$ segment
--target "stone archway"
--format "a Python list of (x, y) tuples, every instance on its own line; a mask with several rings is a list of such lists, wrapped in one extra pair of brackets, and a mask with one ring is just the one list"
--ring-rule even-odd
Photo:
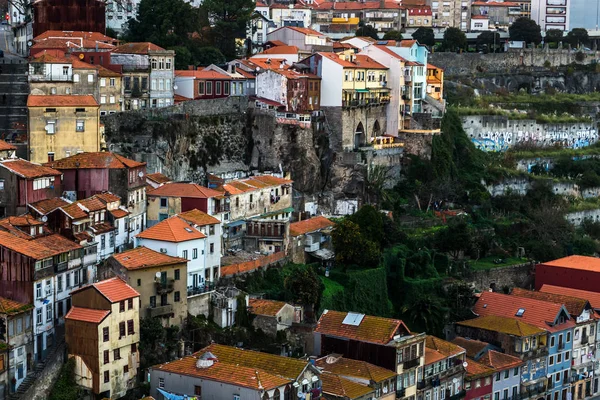
[(371, 132), (371, 137), (373, 141), (376, 137), (381, 136), (381, 129), (378, 120), (376, 120), (373, 126), (373, 128)]
[(365, 144), (365, 130), (363, 125), (360, 121), (355, 130), (354, 137), (354, 149), (357, 150), (357, 149)]

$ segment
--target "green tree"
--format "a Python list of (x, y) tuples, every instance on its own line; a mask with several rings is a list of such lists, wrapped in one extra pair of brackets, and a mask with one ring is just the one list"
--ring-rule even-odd
[(386, 32), (383, 37), (384, 40), (389, 40), (402, 41), (403, 39), (402, 33), (400, 31), (392, 30), (387, 32)]
[(477, 46), (486, 46), (488, 50), (492, 52), (496, 52), (497, 48), (500, 43), (500, 37), (499, 33), (490, 31), (486, 31), (481, 33), (477, 36)]
[(336, 225), (332, 233), (332, 240), (336, 255), (336, 261), (341, 264), (347, 266), (353, 265), (370, 268), (376, 267), (379, 263), (380, 253), (378, 244), (365, 238), (361, 233), (359, 225), (349, 219), (345, 219)]
[(433, 29), (430, 28), (420, 27), (412, 35), (413, 39), (417, 40), (420, 44), (431, 47), (435, 46), (435, 35)]
[(440, 335), (446, 318), (447, 310), (440, 298), (434, 294), (430, 293), (424, 293), (416, 296), (412, 296), (402, 308), (403, 320), (405, 320), (409, 326), (419, 328), (429, 334)]
[(564, 31), (557, 29), (550, 29), (546, 31), (545, 40), (546, 43), (553, 43), (557, 45), (559, 45), (557, 44), (565, 39), (563, 39), (564, 35)]
[(235, 321), (237, 326), (244, 327), (250, 327), (250, 317), (248, 312), (248, 308), (246, 306), (246, 296), (244, 293), (240, 293), (236, 299), (236, 304), (237, 306), (235, 315), (236, 317)]
[(370, 37), (376, 40), (378, 40), (379, 39), (377, 30), (372, 26), (370, 25), (365, 25), (361, 23), (361, 24), (357, 30), (356, 29), (355, 36), (358, 37)]
[(76, 384), (74, 371), (75, 367), (75, 358), (69, 358), (67, 362), (62, 367), (58, 378), (52, 388), (49, 396), (49, 400), (77, 400), (81, 398), (81, 392), (80, 387)]
[(587, 30), (583, 28), (574, 28), (568, 32), (565, 40), (573, 47), (578, 48), (582, 46), (586, 46), (589, 42), (589, 36)]
[(359, 226), (361, 235), (366, 238), (380, 245), (384, 242), (384, 215), (371, 205), (364, 205), (354, 214), (348, 217), (349, 220), (355, 223)]
[(310, 317), (314, 317), (314, 311), (319, 305), (324, 289), (324, 285), (313, 267), (304, 265), (300, 265), (292, 270), (291, 274), (286, 277), (284, 281), (284, 288), (291, 294), (293, 302), (303, 305), (307, 311), (310, 311)]
[(467, 282), (458, 281), (451, 284), (446, 288), (446, 306), (449, 311), (449, 322), (455, 322), (470, 319), (474, 316), (473, 312), (471, 310), (475, 300), (473, 289)]
[(450, 220), (447, 228), (439, 231), (436, 235), (435, 240), (436, 248), (441, 251), (446, 252), (452, 256), (455, 261), (460, 257), (461, 253), (469, 251), (473, 245), (474, 238), (472, 229), (465, 219), (457, 217)]
[(521, 17), (515, 20), (509, 28), (509, 36), (511, 40), (516, 41), (523, 41), (528, 44), (530, 43), (539, 44), (542, 39), (540, 26), (534, 21), (526, 17)]
[(202, 5), (208, 13), (209, 18), (213, 23), (213, 34), (216, 39), (214, 44), (229, 61), (237, 56), (236, 38), (246, 38), (246, 27), (248, 22), (251, 18), (255, 8), (255, 3), (251, 0), (205, 0)]
[(445, 30), (442, 44), (445, 51), (453, 51), (465, 50), (467, 46), (467, 41), (466, 36), (459, 28), (450, 27)]

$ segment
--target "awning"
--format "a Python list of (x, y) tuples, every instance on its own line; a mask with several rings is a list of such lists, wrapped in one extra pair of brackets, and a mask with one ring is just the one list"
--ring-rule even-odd
[(370, 91), (367, 89), (356, 89), (355, 91), (359, 93), (367, 93)]
[(224, 223), (224, 227), (228, 227), (226, 228), (240, 226), (244, 224), (246, 222), (243, 220), (237, 220), (239, 221), (235, 221), (225, 224)]
[(251, 219), (261, 219), (270, 217), (275, 215), (279, 215), (285, 213), (290, 213), (294, 211), (294, 209), (293, 207), (289, 207), (280, 210), (274, 211), (260, 215), (261, 216), (254, 217)]
[(334, 252), (328, 249), (321, 248), (321, 249), (308, 253), (315, 257), (324, 261), (329, 260), (334, 258), (335, 254)]
[(165, 399), (172, 400), (197, 400), (197, 397), (195, 396), (190, 397), (186, 395), (179, 395), (171, 393), (168, 392), (162, 389), (158, 388), (159, 393), (163, 395)]

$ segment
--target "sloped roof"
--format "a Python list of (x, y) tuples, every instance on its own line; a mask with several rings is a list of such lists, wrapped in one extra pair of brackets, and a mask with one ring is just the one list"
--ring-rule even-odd
[(34, 95), (30, 94), (28, 97), (27, 104), (28, 107), (73, 107), (77, 106), (94, 107), (100, 107), (92, 95)]
[(351, 400), (361, 398), (370, 394), (374, 394), (375, 390), (368, 386), (342, 377), (337, 375), (325, 372), (326, 373), (321, 374), (322, 388), (323, 393), (336, 397)]
[(315, 331), (325, 335), (379, 344), (388, 344), (399, 331), (410, 332), (404, 323), (400, 320), (365, 315), (358, 325), (343, 324), (344, 319), (348, 316), (348, 312), (341, 312), (329, 310), (325, 310), (318, 321)]
[(263, 52), (257, 54), (276, 54), (274, 55), (281, 54), (298, 54), (298, 47), (296, 46), (282, 45), (284, 46), (275, 46), (263, 51)]
[(60, 169), (101, 169), (105, 168), (112, 169), (134, 168), (146, 165), (146, 162), (138, 162), (124, 157), (115, 153), (107, 152), (84, 152), (82, 153), (75, 154), (69, 157), (57, 160), (44, 164), (53, 168)]
[(427, 334), (426, 341), (426, 349), (425, 364), (427, 365), (445, 358), (452, 357), (466, 352), (465, 349), (455, 344)]
[(133, 43), (128, 43), (118, 46), (112, 51), (113, 53), (128, 54), (148, 54), (149, 52), (160, 51), (167, 51), (161, 47), (150, 42), (131, 42)]
[(227, 192), (233, 195), (254, 191), (262, 188), (275, 187), (287, 184), (290, 184), (294, 181), (269, 175), (260, 175), (258, 176), (254, 176), (247, 178), (230, 181), (216, 188), (217, 191), (222, 192)]
[(0, 297), (0, 313), (10, 315), (12, 315), (27, 311), (33, 308), (33, 304), (22, 303), (4, 297)]
[(202, 226), (218, 224), (221, 222), (218, 219), (208, 214), (196, 209), (194, 209), (178, 214), (178, 217), (190, 223), (198, 226)]
[[(562, 324), (553, 325), (561, 310), (565, 310), (562, 305), (539, 300), (514, 296), (491, 292), (483, 292), (480, 296), (473, 308), (473, 312), (482, 316), (490, 315), (501, 316), (520, 320), (551, 332), (566, 329), (575, 325), (574, 321), (571, 318)], [(516, 316), (520, 309), (525, 310), (520, 316)]]
[(105, 297), (109, 302), (114, 303), (122, 301), (130, 298), (139, 297), (139, 293), (119, 277), (114, 277), (109, 279), (108, 279), (85, 286), (71, 291), (71, 295), (87, 289), (93, 288)]
[(503, 370), (516, 367), (521, 365), (525, 362), (519, 358), (493, 350), (490, 350), (480, 358), (478, 362), (484, 365), (497, 371)]
[(407, 62), (409, 62), (406, 59), (395, 52), (387, 46), (383, 45), (372, 45), (376, 48), (384, 52), (393, 57), (406, 63)]
[(314, 232), (326, 228), (332, 227), (336, 224), (323, 216), (317, 216), (301, 221), (295, 222), (290, 224), (290, 236), (298, 236), (309, 233)]
[(161, 173), (151, 173), (153, 174), (148, 174), (146, 175), (146, 179), (148, 179), (152, 181), (160, 184), (161, 183), (166, 183), (171, 181), (171, 179), (165, 175)]
[(130, 214), (129, 212), (123, 209), (119, 208), (117, 209), (108, 211), (113, 215), (113, 217), (117, 219), (126, 217), (126, 216)]
[(458, 325), (476, 328), (491, 331), (499, 332), (520, 337), (525, 337), (544, 333), (545, 330), (519, 320), (516, 320), (512, 318), (492, 315), (486, 315), (488, 316), (483, 316), (473, 319), (455, 323)]
[(120, 197), (110, 192), (103, 192), (105, 193), (100, 193), (93, 196), (91, 197), (98, 199), (103, 202), (106, 203), (118, 202), (122, 199)]
[(38, 201), (33, 203), (30, 203), (29, 206), (39, 213), (45, 215), (57, 209), (58, 208), (66, 206), (70, 203), (65, 200), (65, 199), (59, 197), (48, 199)]
[(366, 362), (334, 355), (326, 356), (316, 360), (315, 365), (319, 368), (331, 373), (338, 375), (356, 378), (366, 379), (377, 383), (398, 376), (395, 372)]
[(587, 300), (571, 296), (531, 291), (519, 288), (514, 288), (511, 293), (512, 296), (522, 297), (540, 300), (564, 305), (571, 316), (577, 318), (587, 307), (591, 308), (591, 306)]
[(103, 42), (111, 43), (116, 41), (116, 39), (105, 35), (99, 32), (77, 31), (67, 31), (53, 30), (49, 30), (40, 34), (33, 39), (36, 40), (40, 40), (50, 38), (83, 38), (96, 41)]
[(126, 269), (129, 270), (135, 270), (181, 264), (183, 263), (187, 264), (188, 260), (183, 258), (170, 256), (153, 250), (143, 246), (135, 248), (117, 254), (113, 254), (111, 257)]
[(474, 358), (490, 344), (488, 343), (477, 340), (461, 337), (457, 337), (451, 342), (465, 349), (468, 358)]
[(62, 172), (45, 166), (21, 159), (5, 159), (7, 160), (0, 161), (0, 165), (12, 172), (24, 178), (30, 179), (42, 177), (58, 176), (62, 175)]
[(3, 140), (0, 140), (0, 151), (5, 151), (16, 150), (16, 147), (13, 145)]
[(137, 238), (171, 242), (182, 242), (199, 239), (206, 238), (206, 235), (205, 235), (177, 216), (173, 216), (158, 223), (136, 235)]
[(175, 197), (198, 198), (209, 198), (221, 196), (221, 193), (217, 191), (197, 184), (191, 183), (169, 182), (147, 192), (148, 197), (158, 196), (156, 197)]
[(541, 263), (540, 265), (551, 267), (557, 267), (587, 271), (600, 272), (600, 258), (584, 256), (574, 255), (547, 262)]
[(325, 36), (324, 34), (313, 29), (309, 28), (298, 27), (290, 26), (283, 26), (267, 34), (267, 37), (277, 31), (283, 29), (288, 29), (307, 35)]
[(62, 253), (75, 250), (84, 248), (79, 244), (70, 240), (63, 236), (59, 234), (52, 234), (50, 235), (44, 236), (34, 239), (33, 242), (46, 246), (46, 247)]
[(106, 68), (100, 65), (96, 65), (96, 66), (98, 70), (98, 75), (101, 77), (119, 77), (123, 76), (121, 74), (117, 72)]
[(66, 206), (62, 207), (61, 206), (61, 210), (73, 219), (80, 219), (88, 217), (88, 212), (84, 210), (81, 206), (80, 202), (74, 202)]
[(249, 301), (249, 310), (252, 314), (266, 316), (275, 317), (279, 312), (287, 303), (280, 301), (270, 300), (264, 299), (260, 299), (250, 298)]
[(471, 380), (486, 376), (490, 376), (494, 374), (495, 370), (477, 362), (473, 360), (469, 359), (467, 362), (466, 373), (466, 379)]
[(66, 315), (65, 319), (91, 323), (98, 324), (102, 322), (110, 313), (110, 310), (90, 309), (91, 308), (77, 307), (73, 306)]
[(545, 284), (540, 288), (540, 292), (547, 293), (551, 293), (568, 296), (575, 297), (582, 299), (588, 300), (591, 304), (594, 309), (600, 309), (600, 293), (593, 292), (577, 289), (556, 286), (552, 285)]
[(62, 252), (50, 249), (43, 245), (30, 240), (26, 240), (22, 238), (18, 237), (11, 233), (0, 231), (0, 246), (2, 246), (36, 260), (42, 260), (61, 253)]
[(210, 79), (223, 80), (230, 80), (233, 78), (226, 74), (217, 71), (211, 70), (175, 70), (175, 76), (188, 77), (192, 77), (196, 79), (207, 79), (212, 80)]

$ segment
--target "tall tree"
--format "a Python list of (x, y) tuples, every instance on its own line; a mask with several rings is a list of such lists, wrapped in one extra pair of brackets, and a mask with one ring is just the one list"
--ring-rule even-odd
[(356, 30), (355, 35), (357, 37), (370, 37), (376, 40), (378, 40), (379, 39), (377, 30), (372, 26), (370, 25), (362, 25)]
[(516, 41), (523, 41), (528, 44), (530, 43), (539, 44), (542, 39), (540, 26), (534, 21), (526, 17), (519, 17), (509, 28), (509, 36), (511, 40)]
[(553, 43), (557, 44), (563, 40), (564, 35), (564, 31), (557, 29), (550, 29), (546, 31), (545, 40), (546, 43)]
[(403, 37), (401, 32), (400, 31), (392, 30), (387, 32), (386, 32), (383, 37), (384, 40), (392, 40), (399, 41), (403, 40)]
[(343, 265), (349, 266), (354, 265), (370, 268), (375, 268), (379, 263), (380, 255), (379, 247), (377, 243), (366, 238), (361, 232), (359, 225), (348, 219), (346, 219), (337, 224), (332, 233), (332, 239), (336, 255), (336, 261)]
[(446, 29), (444, 33), (443, 42), (443, 46), (444, 50), (449, 51), (453, 51), (464, 50), (467, 46), (467, 42), (466, 35), (458, 28), (451, 27)]
[(307, 316), (310, 318), (314, 317), (314, 311), (319, 304), (324, 290), (324, 286), (316, 271), (310, 266), (302, 265), (294, 269), (290, 275), (285, 278), (284, 283), (284, 287), (292, 296), (293, 301), (304, 306), (306, 311), (310, 311), (311, 315)]
[(430, 28), (420, 27), (412, 35), (413, 39), (417, 40), (420, 44), (431, 47), (435, 45), (435, 35), (433, 29)]
[(489, 51), (496, 52), (497, 47), (500, 43), (500, 37), (499, 33), (490, 31), (485, 31), (478, 35), (477, 40), (477, 46), (486, 46)]
[(573, 47), (579, 48), (579, 47), (587, 45), (589, 41), (589, 36), (587, 30), (583, 28), (575, 28), (568, 32), (566, 37), (566, 41)]
[(252, 0), (205, 0), (203, 6), (213, 24), (213, 32), (215, 39), (215, 45), (228, 60), (235, 58), (237, 54), (236, 47), (236, 39), (246, 37), (246, 29), (248, 21), (250, 20), (254, 11), (255, 5)]

